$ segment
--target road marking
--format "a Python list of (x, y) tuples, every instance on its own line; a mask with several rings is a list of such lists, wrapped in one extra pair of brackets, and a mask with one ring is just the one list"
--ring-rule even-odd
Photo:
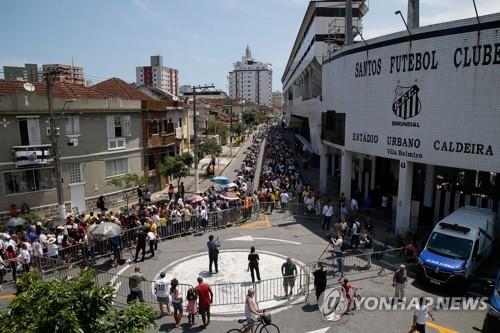
[(432, 322), (428, 321), (426, 324), (427, 326), (432, 328), (439, 332), (440, 333), (458, 333), (458, 331), (442, 326), (434, 322)]
[(328, 327), (324, 328), (312, 331), (306, 332), (307, 333), (326, 333), (330, 328), (331, 327)]
[(256, 240), (267, 240), (280, 242), (289, 243), (287, 244), (301, 245), (301, 243), (287, 240), (271, 238), (257, 237), (253, 237), (249, 235), (247, 236), (242, 236), (229, 239), (226, 240), (229, 241), (243, 241), (252, 242)]
[(245, 224), (239, 228), (246, 229), (268, 229), (272, 227), (272, 223), (268, 220), (259, 220), (261, 221), (257, 221)]

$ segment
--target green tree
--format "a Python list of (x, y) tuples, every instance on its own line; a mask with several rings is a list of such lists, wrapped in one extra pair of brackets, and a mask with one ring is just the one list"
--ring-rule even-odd
[(163, 161), (160, 165), (158, 169), (160, 174), (165, 177), (171, 177), (177, 180), (177, 186), (179, 186), (181, 179), (189, 175), (190, 167), (193, 164), (194, 160), (193, 156), (189, 153), (182, 153), (184, 154), (173, 156), (166, 156)]
[(43, 332), (68, 333), (95, 333), (116, 332), (137, 333), (154, 327), (155, 311), (151, 306), (139, 303), (135, 303), (125, 308), (119, 309), (113, 308), (113, 303), (115, 292), (113, 285), (109, 283), (101, 287), (96, 285), (94, 271), (87, 269), (78, 276), (74, 278), (44, 280), (35, 273), (30, 273), (20, 276), (18, 284), (21, 288), (19, 292), (6, 311), (0, 312), (0, 332), (24, 332), (28, 333)]
[(126, 175), (115, 177), (108, 181), (107, 184), (117, 187), (121, 189), (124, 200), (126, 201), (127, 209), (128, 211), (129, 203), (129, 192), (126, 190), (140, 186), (144, 183), (144, 177), (140, 176), (136, 174), (126, 174)]
[(205, 142), (200, 146), (201, 153), (202, 152), (206, 155), (211, 155), (212, 157), (213, 158), (222, 154), (222, 147), (214, 140), (209, 140)]
[(241, 138), (241, 137), (245, 131), (246, 130), (246, 126), (242, 123), (238, 122), (239, 123), (234, 123), (231, 128), (231, 132), (237, 136)]
[(254, 111), (250, 111), (248, 112), (244, 112), (242, 116), (242, 120), (245, 125), (249, 127), (253, 126), (256, 122), (256, 114)]

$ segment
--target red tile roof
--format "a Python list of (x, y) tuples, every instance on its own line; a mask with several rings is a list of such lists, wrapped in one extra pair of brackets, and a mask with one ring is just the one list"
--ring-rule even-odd
[[(126, 100), (151, 100), (153, 99), (119, 78), (112, 78), (90, 87), (86, 87), (76, 84), (69, 83), (55, 82), (53, 88), (53, 96), (56, 97), (68, 99), (104, 99), (112, 97), (119, 98)], [(11, 80), (0, 80), (0, 96), (8, 96), (17, 93), (27, 92), (24, 88), (25, 81)], [(43, 96), (47, 94), (46, 84), (42, 82), (32, 84), (36, 87), (34, 93)]]
[[(94, 90), (76, 84), (56, 82), (53, 87), (53, 96), (56, 97), (70, 99), (88, 98), (97, 99), (103, 99), (105, 97)], [(27, 82), (15, 80), (0, 80), (0, 95), (5, 96), (14, 95), (12, 94), (26, 92), (23, 85)], [(32, 83), (35, 87), (34, 93), (45, 97), (47, 93), (46, 84), (44, 83)]]
[(105, 81), (99, 83), (89, 88), (92, 89), (106, 97), (115, 97), (120, 98), (126, 100), (153, 100), (151, 97), (145, 94), (138, 89), (134, 87), (122, 80), (117, 78), (112, 78)]

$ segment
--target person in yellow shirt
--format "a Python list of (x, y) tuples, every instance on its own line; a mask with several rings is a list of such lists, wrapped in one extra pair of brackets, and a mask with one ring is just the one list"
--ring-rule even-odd
[(275, 192), (271, 192), (270, 199), (271, 203), (270, 201), (270, 213), (274, 212), (273, 211), (276, 199), (276, 197)]
[(150, 231), (155, 235), (155, 242), (154, 247), (155, 245), (155, 250), (157, 250), (158, 244), (158, 239), (157, 226), (153, 219), (150, 218), (148, 219)]

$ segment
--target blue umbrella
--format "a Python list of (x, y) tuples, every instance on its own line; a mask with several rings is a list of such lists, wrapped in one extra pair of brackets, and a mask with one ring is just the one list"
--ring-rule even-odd
[(222, 176), (218, 176), (211, 179), (212, 182), (221, 185), (226, 185), (230, 183), (230, 180), (226, 177)]

